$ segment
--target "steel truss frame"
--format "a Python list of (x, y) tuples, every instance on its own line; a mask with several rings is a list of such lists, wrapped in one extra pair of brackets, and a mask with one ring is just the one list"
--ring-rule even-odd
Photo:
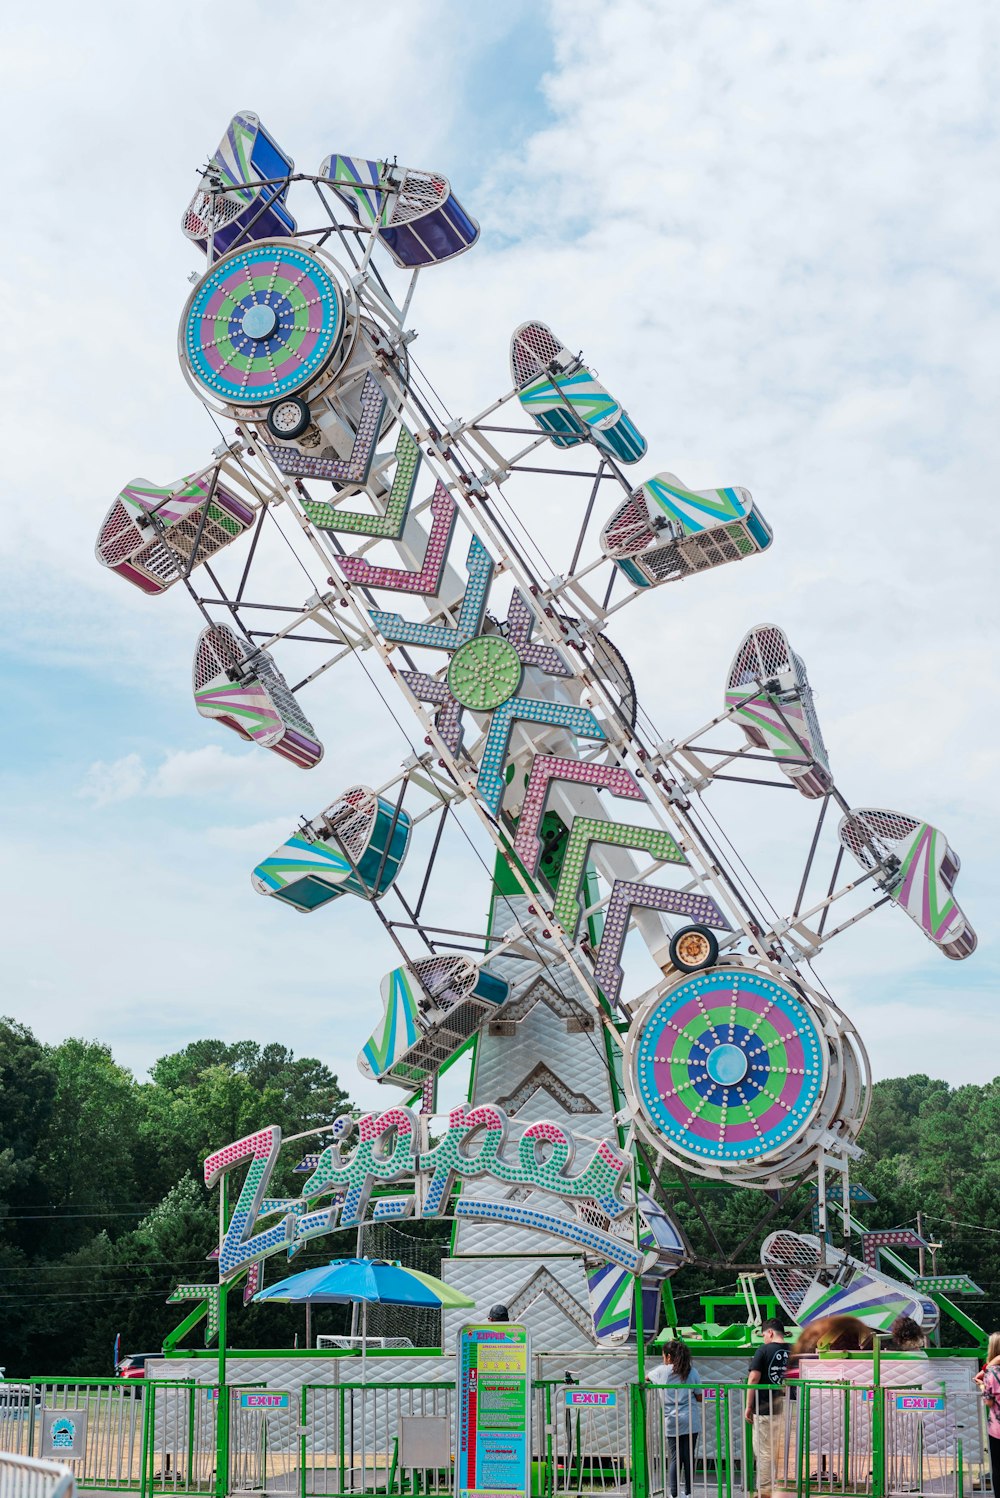
[[(770, 919), (733, 858), (714, 834), (700, 801), (715, 780), (791, 789), (787, 781), (725, 773), (771, 756), (700, 744), (702, 736), (735, 717), (732, 707), (677, 744), (662, 738), (651, 723), (625, 719), (593, 656), (605, 624), (642, 590), (632, 589), (611, 602), (624, 577), (612, 559), (601, 555), (580, 565), (602, 486), (631, 495), (634, 486), (613, 458), (582, 443), (560, 464), (546, 435), (504, 411), (519, 394), (513, 387), (467, 421), (452, 417), (413, 359), (405, 323), (420, 271), (412, 272), (401, 303), (395, 301), (371, 256), (378, 230), (340, 221), (328, 181), (298, 172), (286, 180), (312, 185), (328, 221), (295, 236), (322, 248), (337, 243), (360, 311), (375, 321), (381, 336), (366, 365), (411, 435), (428, 478), (455, 506), (438, 599), (421, 598), (427, 612), (421, 622), (457, 629), (464, 589), (447, 559), (475, 537), (493, 560), (493, 580), (504, 577), (524, 600), (534, 640), (556, 651), (566, 666), (569, 699), (595, 712), (605, 737), (578, 758), (626, 769), (641, 790), (649, 828), (672, 838), (684, 856), (686, 883), (673, 887), (706, 895), (723, 911), (732, 928), (719, 939), (723, 953), (740, 946), (762, 970), (806, 983), (801, 970), (828, 940), (887, 901), (888, 894), (824, 934), (829, 907), (859, 886), (878, 879), (878, 868), (836, 889), (841, 849), (825, 897), (802, 911), (830, 798), (851, 809), (835, 786), (821, 803), (794, 909), (788, 917)], [(551, 892), (515, 857), (510, 820), (486, 807), (475, 789), (488, 733), (480, 728), (471, 743), (454, 750), (441, 734), (436, 707), (418, 698), (402, 673), (421, 671), (411, 644), (386, 639), (371, 622), (380, 602), (368, 586), (342, 574), (343, 533), (317, 527), (305, 512), (304, 500), (338, 508), (378, 482), (384, 491), (394, 463), (392, 452), (376, 453), (366, 484), (343, 483), (317, 493), (314, 480), (289, 477), (251, 429), (237, 425), (237, 441), (223, 443), (214, 455), (236, 463), (259, 502), (259, 514), (238, 584), (231, 595), (206, 563), (213, 591), (196, 589), (188, 566), (181, 579), (207, 622), (230, 622), (251, 645), (268, 649), (288, 641), (329, 651), (290, 687), (299, 693), (349, 655), (376, 655), (415, 715), (425, 739), (379, 793), (426, 798), (414, 821), (440, 814), (431, 850), (423, 865), (419, 892), (409, 900), (397, 883), (392, 893), (406, 918), (394, 918), (371, 902), (405, 963), (414, 934), (430, 953), (454, 949), (482, 955), (507, 949), (544, 969), (548, 948), (557, 952), (592, 1001), (612, 1044), (622, 1046), (622, 1027), (594, 977), (594, 948), (559, 919)], [(447, 821), (466, 804), (530, 903), (531, 927), (513, 926), (498, 942), (485, 934), (431, 924), (422, 914)], [(523, 529), (503, 489), (522, 474), (587, 484), (587, 498), (565, 572), (554, 576)], [(306, 599), (262, 602), (247, 596), (258, 563), (258, 545), (270, 525), (277, 529), (310, 582)], [(395, 541), (355, 537), (350, 556), (364, 560), (376, 547), (393, 544), (405, 567), (418, 567), (430, 534), (426, 523), (434, 498), (411, 504), (404, 530)], [(630, 912), (662, 969), (671, 928), (658, 911)], [(843, 1171), (857, 1147), (830, 1137), (819, 1168)], [(509, 753), (538, 745), (541, 736), (523, 722), (515, 727)], [(602, 894), (581, 912), (587, 924), (606, 910), (611, 894)], [(631, 875), (643, 882), (667, 864), (656, 857)], [(663, 985), (620, 1007), (627, 1019)], [(595, 860), (610, 884), (616, 869)], [(843, 1018), (825, 995), (835, 1026)], [(438, 653), (433, 675), (443, 677)]]

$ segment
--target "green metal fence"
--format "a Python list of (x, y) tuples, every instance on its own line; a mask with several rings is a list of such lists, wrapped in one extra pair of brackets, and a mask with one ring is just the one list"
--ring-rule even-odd
[(79, 1488), (132, 1493), (210, 1491), (209, 1480), (215, 1465), (215, 1419), (199, 1418), (199, 1400), (206, 1392), (188, 1381), (147, 1383), (138, 1380), (38, 1379), (0, 1388), (0, 1450), (40, 1457), (44, 1411), (49, 1410), (72, 1412), (86, 1422), (84, 1456), (65, 1459)]
[[(0, 1394), (0, 1450), (39, 1456), (44, 1409), (79, 1411), (87, 1420), (85, 1455), (69, 1463), (80, 1488), (148, 1497), (250, 1494), (282, 1498), (418, 1498), (453, 1493), (455, 1385), (444, 1382), (319, 1383), (288, 1391), (218, 1389), (188, 1380), (33, 1380)], [(752, 1432), (744, 1417), (748, 1385), (729, 1383), (705, 1384), (699, 1401), (681, 1389), (679, 1419), (657, 1384), (603, 1387), (601, 1403), (576, 1403), (580, 1385), (548, 1379), (534, 1384), (532, 1415), (532, 1498), (671, 1498), (674, 1467), (678, 1493), (697, 1498), (740, 1498), (759, 1487)], [(769, 1424), (773, 1476), (768, 1480), (773, 1498), (910, 1498), (962, 1498), (985, 1485), (981, 1418), (964, 1428), (950, 1399), (893, 1387), (867, 1387), (805, 1379), (788, 1387)]]

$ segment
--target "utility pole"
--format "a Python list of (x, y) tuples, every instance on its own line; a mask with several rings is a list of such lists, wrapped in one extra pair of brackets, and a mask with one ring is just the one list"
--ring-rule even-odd
[[(922, 1278), (925, 1274), (925, 1250), (922, 1243), (918, 1250), (918, 1272)], [(923, 1240), (923, 1215), (921, 1211), (917, 1211), (917, 1234)]]

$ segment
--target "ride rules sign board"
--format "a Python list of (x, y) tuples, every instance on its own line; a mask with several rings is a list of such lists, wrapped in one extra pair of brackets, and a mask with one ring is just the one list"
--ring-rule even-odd
[(513, 1323), (494, 1323), (464, 1326), (459, 1334), (456, 1454), (456, 1498), (529, 1498), (531, 1453), (530, 1426), (531, 1393), (529, 1333), (524, 1326)]

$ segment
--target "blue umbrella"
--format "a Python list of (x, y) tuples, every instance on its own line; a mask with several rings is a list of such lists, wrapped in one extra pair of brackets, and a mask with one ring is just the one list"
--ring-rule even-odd
[(260, 1291), (253, 1298), (255, 1303), (270, 1301), (305, 1304), (337, 1304), (360, 1303), (362, 1307), (362, 1383), (364, 1379), (366, 1349), (367, 1305), (371, 1303), (436, 1308), (472, 1308), (476, 1303), (436, 1277), (384, 1260), (350, 1258), (331, 1261), (329, 1265), (301, 1272)]
[(434, 1276), (406, 1268), (397, 1262), (362, 1258), (333, 1260), (329, 1265), (301, 1272), (260, 1291), (254, 1297), (254, 1302), (271, 1300), (294, 1303), (374, 1303), (436, 1308), (470, 1308), (476, 1303)]

